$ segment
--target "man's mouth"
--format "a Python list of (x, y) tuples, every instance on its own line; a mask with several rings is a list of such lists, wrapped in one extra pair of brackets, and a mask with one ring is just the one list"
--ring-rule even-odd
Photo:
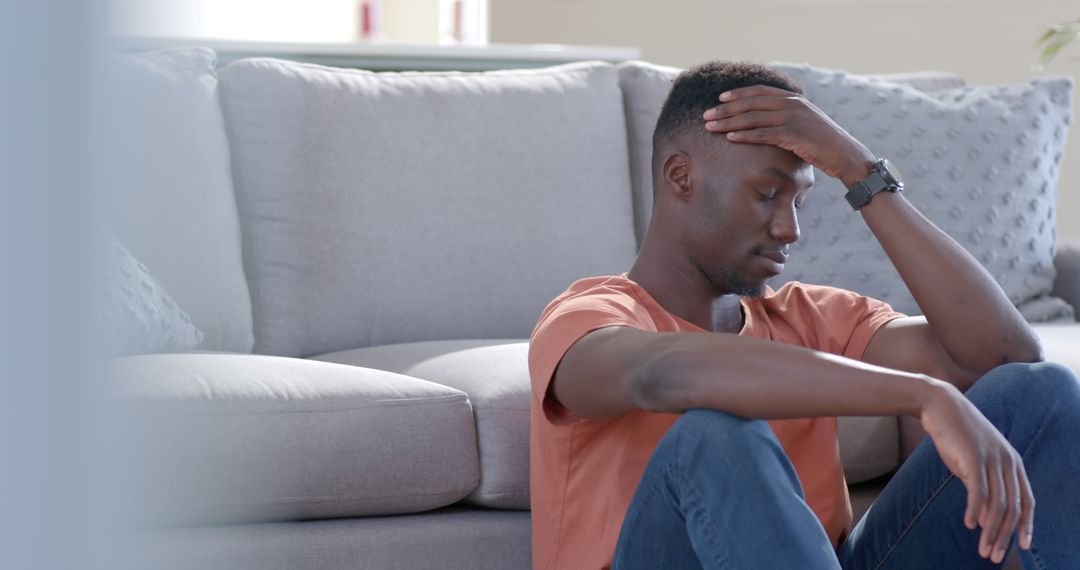
[(757, 254), (782, 265), (785, 263), (788, 256), (788, 251), (785, 247), (780, 249), (764, 249), (758, 250)]

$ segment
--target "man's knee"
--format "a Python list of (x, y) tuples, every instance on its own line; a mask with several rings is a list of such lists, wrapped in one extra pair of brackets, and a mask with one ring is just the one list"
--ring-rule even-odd
[(697, 409), (685, 412), (675, 423), (661, 441), (656, 452), (663, 464), (672, 466), (686, 477), (702, 476), (715, 483), (723, 479), (750, 480), (766, 483), (755, 487), (760, 491), (782, 487), (790, 489), (802, 497), (802, 490), (795, 471), (773, 431), (765, 420), (751, 420), (714, 410)]
[(697, 409), (684, 412), (671, 428), (661, 443), (678, 446), (682, 452), (694, 455), (701, 454), (758, 454), (769, 453), (782, 448), (765, 420), (750, 420), (720, 411), (704, 409)]
[(1022, 400), (1033, 399), (1041, 401), (1075, 398), (1080, 397), (1080, 381), (1068, 367), (1052, 362), (1041, 362), (1037, 363), (1010, 363), (995, 368), (979, 379), (975, 386), (983, 385), (983, 389), (994, 391), (1002, 397), (1015, 402)]

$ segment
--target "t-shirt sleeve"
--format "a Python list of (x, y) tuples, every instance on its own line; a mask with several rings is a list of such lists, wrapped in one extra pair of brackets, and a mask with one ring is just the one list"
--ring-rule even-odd
[(850, 291), (832, 287), (809, 285), (798, 283), (788, 283), (777, 292), (777, 296), (784, 299), (783, 304), (787, 306), (790, 319), (796, 321), (815, 342), (813, 348), (854, 359), (861, 360), (865, 349), (876, 332), (889, 321), (907, 316), (895, 310), (885, 302)]
[(616, 293), (597, 293), (555, 301), (545, 310), (537, 324), (530, 340), (528, 361), (532, 386), (532, 405), (543, 411), (543, 417), (553, 424), (562, 425), (584, 421), (562, 406), (558, 402), (547, 397), (549, 387), (559, 362), (572, 345), (589, 333), (598, 329), (614, 326), (622, 326), (648, 330), (655, 330), (647, 310), (628, 295)]

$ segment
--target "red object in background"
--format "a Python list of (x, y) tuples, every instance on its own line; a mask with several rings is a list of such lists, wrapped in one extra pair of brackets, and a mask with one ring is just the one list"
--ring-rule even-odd
[(453, 0), (453, 36), (455, 41), (460, 42), (464, 40), (464, 0)]
[(359, 8), (359, 30), (361, 39), (373, 39), (378, 35), (380, 23), (379, 5), (377, 0), (361, 0)]

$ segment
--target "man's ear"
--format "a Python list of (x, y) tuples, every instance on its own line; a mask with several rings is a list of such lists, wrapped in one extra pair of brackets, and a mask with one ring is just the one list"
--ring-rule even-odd
[(687, 199), (691, 193), (692, 187), (692, 181), (690, 173), (690, 157), (686, 154), (677, 150), (671, 154), (664, 160), (662, 173), (665, 191), (670, 192), (680, 199)]

